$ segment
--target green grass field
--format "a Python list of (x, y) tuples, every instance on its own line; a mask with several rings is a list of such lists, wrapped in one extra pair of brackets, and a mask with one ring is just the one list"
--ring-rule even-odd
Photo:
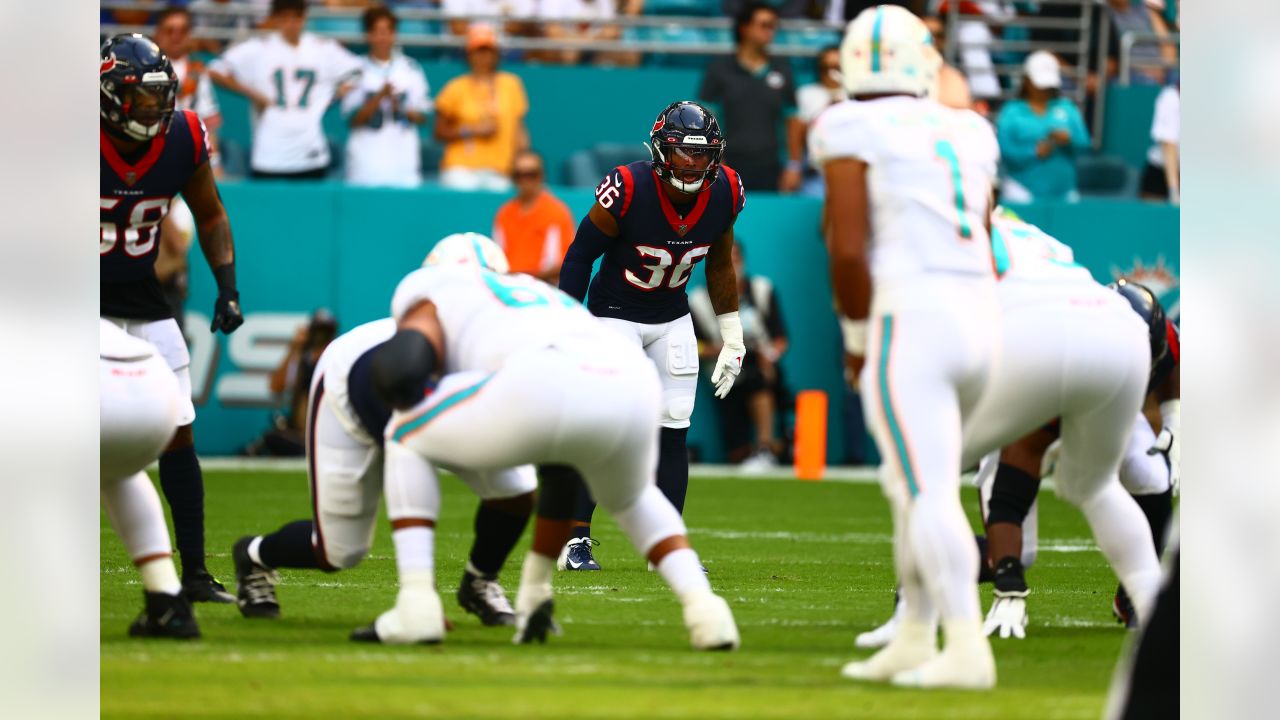
[[(740, 626), (744, 647), (733, 655), (690, 651), (678, 604), (610, 522), (598, 517), (596, 552), (604, 572), (557, 574), (558, 617), (566, 632), (543, 646), (512, 646), (509, 628), (487, 629), (457, 608), (453, 597), (471, 538), (471, 517), (477, 501), (461, 483), (447, 477), (438, 540), (438, 578), (447, 613), (457, 628), (436, 647), (384, 647), (349, 643), (347, 634), (393, 604), (396, 588), (390, 537), (383, 522), (370, 557), (358, 568), (336, 574), (285, 572), (279, 594), (284, 613), (280, 621), (245, 621), (233, 606), (197, 606), (204, 639), (193, 642), (131, 640), (125, 628), (141, 607), (141, 583), (103, 515), (101, 553), (101, 709), (103, 717), (482, 718), (1098, 718), (1125, 634), (1108, 615), (1114, 577), (1093, 545), (1080, 515), (1047, 493), (1041, 499), (1041, 555), (1032, 571), (1029, 640), (994, 640), (1000, 686), (994, 693), (920, 692), (844, 681), (837, 672), (844, 662), (867, 653), (853, 649), (853, 635), (884, 620), (891, 609), (893, 580), (888, 512), (876, 486), (850, 483), (694, 478), (685, 515), (716, 590), (729, 600)], [(299, 472), (210, 471), (206, 473), (210, 569), (230, 586), (234, 578), (228, 549), (239, 535), (265, 532), (310, 513), (305, 477)], [(525, 544), (512, 557), (503, 578), (513, 597)]]

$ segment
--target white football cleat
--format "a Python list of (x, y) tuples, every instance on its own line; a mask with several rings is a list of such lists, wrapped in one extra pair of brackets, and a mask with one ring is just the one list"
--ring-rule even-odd
[(398, 597), (396, 606), (380, 615), (372, 625), (353, 631), (352, 640), (388, 644), (434, 644), (443, 641), (446, 632), (442, 604), (438, 593), (433, 590), (427, 591), (417, 589), (410, 591), (402, 589)]
[(957, 621), (947, 626), (945, 649), (931, 660), (914, 668), (894, 675), (892, 681), (894, 685), (907, 687), (988, 690), (996, 686), (996, 667), (990, 644), (977, 621)]
[(924, 664), (936, 657), (936, 629), (931, 625), (905, 620), (900, 623), (896, 634), (886, 646), (866, 660), (850, 662), (842, 668), (841, 675), (848, 679), (868, 681), (887, 682), (897, 674)]
[(724, 599), (710, 591), (699, 591), (683, 597), (683, 616), (685, 624), (689, 630), (692, 647), (699, 650), (736, 650), (740, 644), (739, 633), (730, 608)]
[(858, 634), (855, 639), (855, 646), (862, 649), (875, 649), (884, 647), (890, 643), (897, 634), (904, 610), (904, 603), (900, 598), (896, 601), (894, 615), (882, 625), (872, 630)]

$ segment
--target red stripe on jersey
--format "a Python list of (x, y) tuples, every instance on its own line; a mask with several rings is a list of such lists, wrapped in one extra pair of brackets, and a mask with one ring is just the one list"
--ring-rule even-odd
[(1166, 319), (1166, 333), (1169, 350), (1175, 364), (1180, 363), (1180, 338), (1175, 326), (1171, 320)]
[(193, 162), (198, 166), (200, 162), (201, 150), (207, 143), (203, 126), (195, 112), (188, 110), (182, 110), (182, 114), (186, 121), (192, 138), (194, 155)]
[(738, 215), (740, 204), (740, 182), (737, 172), (727, 165), (721, 165), (723, 170), (729, 183), (733, 201), (733, 215)]
[(623, 204), (620, 212), (619, 217), (625, 217), (632, 199), (633, 193), (634, 181), (630, 168), (624, 165), (618, 168), (623, 181)]
[[(711, 193), (705, 190), (698, 193), (696, 202), (693, 209), (686, 218), (681, 219), (668, 197), (656, 172), (650, 172), (655, 185), (656, 191), (665, 217), (674, 232), (682, 237), (696, 225), (708, 205)], [(679, 231), (681, 226), (685, 228), (684, 232)]]
[(147, 152), (136, 164), (132, 165), (126, 162), (112, 143), (105, 130), (100, 127), (100, 152), (118, 176), (128, 185), (133, 185), (151, 169), (159, 159), (163, 151), (166, 136), (161, 135), (151, 140), (151, 144)]

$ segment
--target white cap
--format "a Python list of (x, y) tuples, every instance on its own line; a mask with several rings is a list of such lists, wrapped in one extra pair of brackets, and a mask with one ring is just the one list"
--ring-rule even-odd
[(1040, 89), (1056, 89), (1061, 87), (1061, 76), (1059, 63), (1056, 57), (1048, 51), (1041, 50), (1031, 53), (1026, 59), (1024, 65), (1024, 72), (1034, 86)]

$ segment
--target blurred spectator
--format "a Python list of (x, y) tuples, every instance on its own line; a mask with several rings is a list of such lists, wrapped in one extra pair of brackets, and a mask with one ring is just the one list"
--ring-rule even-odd
[(945, 18), (950, 16), (929, 15), (923, 18), (924, 23), (930, 32), (938, 52), (943, 56), (944, 68), (951, 68), (945, 73), (953, 73), (960, 77), (947, 77), (945, 81), (952, 83), (952, 87), (962, 90), (965, 97), (964, 106), (977, 112), (983, 116), (989, 118), (991, 110), (990, 103), (987, 99), (973, 99), (967, 78), (962, 69), (957, 68), (947, 60), (947, 47), (948, 23)]
[[(966, 0), (959, 3), (960, 20), (954, 31), (954, 40), (959, 47), (957, 54), (959, 65), (969, 83), (971, 95), (976, 99), (987, 100), (1000, 98), (1002, 91), (990, 50), (995, 38), (986, 20), (1006, 21), (1016, 16), (1016, 12), (1009, 3), (988, 1), (972, 2)], [(937, 15), (942, 24), (941, 37), (946, 38), (950, 36), (950, 0), (944, 0), (938, 7)], [(945, 44), (939, 46), (939, 52), (945, 52)]]
[[(729, 394), (717, 407), (724, 449), (730, 461), (756, 470), (775, 466), (786, 451), (785, 443), (779, 441), (776, 429), (779, 409), (787, 404), (787, 393), (778, 361), (788, 348), (788, 339), (776, 293), (770, 280), (760, 275), (747, 275), (742, 245), (734, 243), (733, 260), (739, 286), (739, 309), (747, 352), (741, 372)], [(689, 303), (699, 343), (699, 355), (711, 366), (720, 352), (719, 325), (705, 286), (689, 292)]]
[[(620, 26), (610, 23), (617, 17), (616, 0), (540, 0), (538, 12), (539, 18), (544, 21), (543, 32), (547, 38), (555, 40), (563, 45), (563, 49), (553, 52), (546, 60), (568, 64), (577, 64), (582, 61), (584, 52), (574, 46), (581, 41), (599, 41), (618, 40), (621, 36)], [(599, 59), (599, 53), (590, 53), (594, 58)]]
[(192, 49), (192, 17), (189, 10), (180, 6), (168, 6), (158, 14), (153, 39), (171, 61), (179, 81), (177, 108), (181, 110), (193, 110), (205, 124), (210, 153), (210, 162), (216, 173), (220, 170), (217, 148), (217, 133), (221, 124), (220, 112), (209, 76), (203, 63), (189, 56)]
[[(781, 19), (798, 19), (821, 20), (829, 13), (829, 0), (771, 0), (767, 3), (773, 7)], [(721, 5), (724, 16), (735, 17), (750, 0), (723, 0)], [(860, 3), (855, 0), (854, 4), (864, 6), (885, 3), (865, 2)]]
[(342, 100), (342, 112), (348, 116), (352, 130), (346, 145), (346, 181), (352, 185), (415, 187), (422, 182), (420, 137), (417, 126), (424, 124), (430, 111), (429, 88), (422, 66), (395, 47), (397, 23), (396, 16), (383, 6), (365, 10), (362, 21), (370, 53), (364, 57), (359, 82)]
[[(928, 5), (932, 4), (932, 0), (816, 0), (824, 6), (822, 17), (831, 25), (843, 28), (861, 12), (866, 9), (878, 5), (898, 5), (906, 7), (917, 15), (922, 17), (926, 14)], [(782, 17), (793, 17), (784, 13)]]
[(515, 152), (528, 148), (528, 136), (524, 120), (529, 105), (522, 81), (514, 74), (497, 70), (499, 54), (497, 36), (492, 26), (478, 22), (467, 29), (466, 54), (469, 71), (449, 81), (437, 96), (435, 135), (445, 146), (441, 167), (440, 181), (443, 186), (466, 190), (483, 189), (506, 191), (512, 186), (509, 176)]
[(317, 363), (326, 347), (337, 336), (337, 319), (326, 309), (317, 309), (306, 324), (299, 326), (284, 358), (269, 379), (269, 387), (272, 393), (283, 401), (284, 410), (273, 417), (271, 428), (246, 448), (246, 455), (303, 456), (305, 452), (305, 428), (311, 383)]
[[(1164, 3), (1158, 0), (1105, 0), (1105, 7), (1100, 10), (1108, 13), (1111, 23), (1107, 53), (1107, 76), (1114, 79), (1118, 74), (1122, 38), (1125, 33), (1132, 32), (1138, 35), (1156, 35), (1165, 38), (1169, 33), (1169, 27), (1164, 17)], [(1167, 74), (1160, 64), (1176, 62), (1177, 51), (1173, 44), (1145, 40), (1134, 43), (1131, 49), (1131, 69), (1130, 83), (1137, 85), (1165, 85)], [(1089, 90), (1092, 94), (1096, 89), (1096, 76), (1091, 76)], [(1096, 34), (1092, 44), (1097, 45)]]
[(465, 35), (468, 29), (469, 18), (491, 18), (495, 23), (499, 19), (506, 19), (505, 30), (508, 35), (519, 35), (530, 34), (524, 24), (537, 14), (537, 0), (441, 0), (441, 10), (448, 18), (450, 32), (455, 35)]
[(528, 273), (553, 285), (557, 285), (563, 257), (575, 234), (575, 220), (567, 205), (546, 189), (543, 159), (536, 152), (526, 150), (516, 154), (512, 174), (517, 195), (500, 207), (494, 219), (493, 238), (505, 251), (512, 272)]
[(322, 126), (323, 115), (342, 84), (360, 71), (360, 59), (334, 40), (304, 32), (307, 6), (305, 0), (272, 0), (270, 17), (273, 32), (233, 45), (210, 66), (210, 75), (216, 84), (247, 97), (253, 105), (254, 127), (250, 166), (252, 175), (259, 178), (322, 179), (331, 161), (329, 145)]
[(1078, 199), (1075, 154), (1090, 147), (1090, 139), (1079, 110), (1069, 98), (1060, 97), (1061, 75), (1057, 58), (1045, 51), (1038, 51), (1027, 56), (1019, 99), (1009, 101), (1000, 110), (996, 124), (1001, 153), (1007, 176), (1002, 186), (1002, 197), (1008, 202), (1025, 202), (1035, 199)]
[[(756, 1), (745, 6), (734, 19), (735, 54), (727, 56), (719, 56), (708, 63), (697, 96), (714, 108), (726, 137), (726, 160), (740, 175), (745, 187), (750, 190), (777, 190), (793, 193), (802, 184), (804, 127), (794, 115), (796, 94), (789, 61), (784, 58), (776, 59), (769, 57), (768, 49), (775, 36), (778, 20), (777, 12), (769, 5)], [(781, 162), (781, 140), (786, 125), (788, 163), (784, 169)]]
[(1175, 204), (1180, 204), (1180, 90), (1178, 86), (1167, 86), (1157, 97), (1151, 133), (1153, 144), (1148, 151), (1147, 162), (1141, 184), (1141, 194), (1144, 198), (1168, 201)]
[[(209, 12), (198, 7), (193, 12), (193, 23), (197, 34), (210, 30), (245, 32), (256, 27), (265, 26), (270, 6), (270, 0), (212, 0), (212, 5), (239, 9), (243, 14), (226, 14)], [(202, 39), (195, 41), (195, 49), (209, 52), (218, 53), (225, 47), (227, 41), (218, 39)]]
[[(839, 46), (828, 46), (819, 51), (815, 66), (816, 75), (815, 82), (801, 86), (797, 91), (797, 115), (806, 136), (814, 121), (826, 108), (845, 99), (845, 95), (840, 76)], [(813, 167), (806, 162), (803, 190), (805, 194), (821, 198), (824, 194), (824, 186), (822, 178)], [(802, 147), (807, 147), (807, 140)]]

